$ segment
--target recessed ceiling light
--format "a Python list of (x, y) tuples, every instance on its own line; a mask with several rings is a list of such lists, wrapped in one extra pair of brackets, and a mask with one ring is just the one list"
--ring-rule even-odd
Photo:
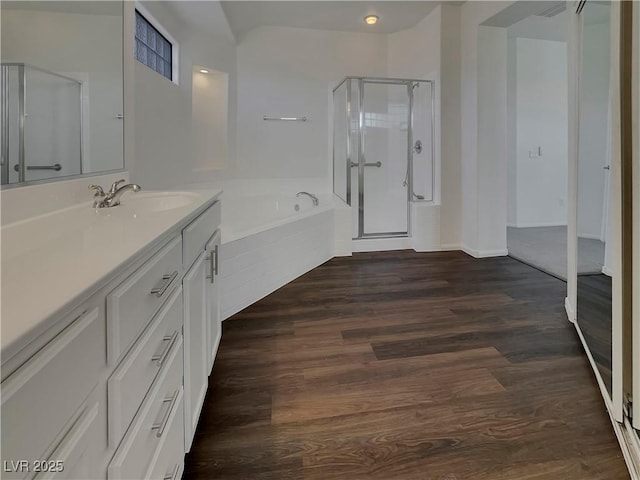
[(209, 70), (203, 69), (198, 70), (201, 72), (199, 73), (208, 74), (209, 72)]
[(369, 25), (374, 25), (378, 22), (379, 18), (377, 15), (369, 15), (364, 18), (365, 23)]

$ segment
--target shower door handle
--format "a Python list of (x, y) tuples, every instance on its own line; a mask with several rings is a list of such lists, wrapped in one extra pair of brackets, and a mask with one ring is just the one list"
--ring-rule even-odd
[[(379, 162), (368, 163), (364, 163), (364, 167), (372, 167), (381, 168), (382, 164), (381, 161), (377, 161)], [(350, 166), (351, 168), (360, 166), (359, 165), (359, 163), (354, 162), (350, 162)]]

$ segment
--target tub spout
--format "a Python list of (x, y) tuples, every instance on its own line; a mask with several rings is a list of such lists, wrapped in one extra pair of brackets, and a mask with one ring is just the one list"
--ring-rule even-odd
[(303, 192), (298, 192), (296, 195), (296, 197), (303, 195), (309, 196), (312, 200), (314, 206), (318, 206), (319, 204), (319, 200), (317, 196), (308, 192), (302, 191)]

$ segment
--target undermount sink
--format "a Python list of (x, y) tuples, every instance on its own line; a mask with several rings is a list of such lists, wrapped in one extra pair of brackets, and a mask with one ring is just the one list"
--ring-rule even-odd
[(199, 195), (188, 192), (157, 192), (151, 191), (147, 192), (130, 193), (123, 197), (121, 206), (133, 209), (137, 212), (160, 212), (185, 207), (197, 201)]

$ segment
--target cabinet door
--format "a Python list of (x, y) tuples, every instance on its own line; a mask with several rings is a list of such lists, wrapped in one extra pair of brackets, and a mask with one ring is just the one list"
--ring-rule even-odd
[(220, 305), (219, 296), (220, 298), (219, 256), (220, 242), (221, 238), (220, 231), (217, 231), (208, 243), (206, 247), (206, 257), (209, 263), (207, 278), (207, 335), (208, 369), (208, 373), (212, 373), (211, 372), (221, 337)]
[(184, 309), (184, 340), (185, 344), (184, 353), (185, 425), (185, 452), (189, 452), (207, 389), (208, 373), (207, 334), (207, 309), (208, 281), (207, 276), (209, 264), (204, 250), (197, 258), (194, 264), (185, 276), (183, 281)]

